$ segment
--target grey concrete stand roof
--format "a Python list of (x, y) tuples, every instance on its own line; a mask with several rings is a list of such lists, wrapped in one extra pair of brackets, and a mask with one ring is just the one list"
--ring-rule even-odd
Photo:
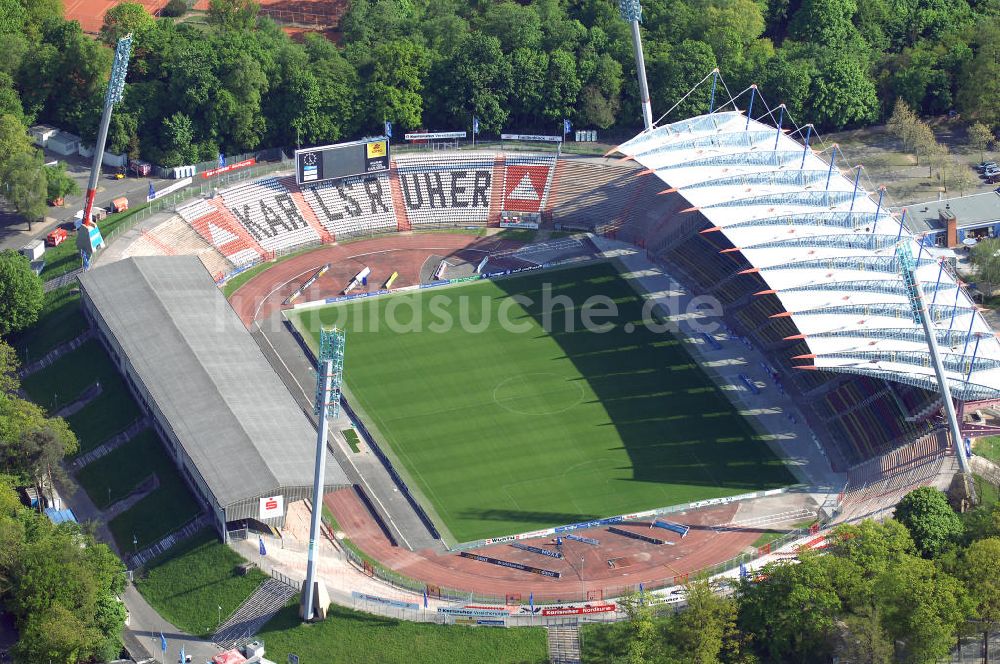
[[(288, 392), (197, 257), (191, 256), (134, 257), (82, 273), (79, 281), (184, 448), (221, 506), (276, 493), (283, 488), (312, 486), (316, 431)], [(339, 465), (327, 465), (326, 486), (350, 484)]]

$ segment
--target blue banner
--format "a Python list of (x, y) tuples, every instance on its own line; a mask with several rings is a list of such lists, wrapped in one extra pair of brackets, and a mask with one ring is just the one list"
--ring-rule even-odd
[(386, 598), (378, 596), (352, 591), (352, 599), (379, 604), (398, 608), (418, 610), (420, 605), (414, 602), (408, 602)]
[(557, 551), (551, 551), (541, 548), (516, 542), (509, 545), (514, 548), (554, 558), (563, 559), (563, 554)]

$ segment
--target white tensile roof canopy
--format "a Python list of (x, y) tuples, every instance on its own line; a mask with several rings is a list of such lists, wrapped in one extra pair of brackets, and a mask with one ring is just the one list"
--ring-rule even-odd
[[(722, 110), (651, 129), (621, 145), (617, 150), (654, 172), (670, 189), (677, 191), (741, 252), (778, 299), (808, 345), (810, 354), (796, 358), (802, 366), (887, 379), (940, 392), (922, 323), (911, 302), (901, 265), (911, 263), (921, 286), (953, 397), (965, 401), (1000, 397), (1000, 342), (944, 259), (950, 252), (927, 246), (881, 203), (861, 186), (854, 168), (842, 174), (836, 165), (835, 151), (827, 162), (807, 144), (811, 125), (789, 132), (749, 117), (741, 110)], [(777, 108), (765, 114), (777, 126)]]

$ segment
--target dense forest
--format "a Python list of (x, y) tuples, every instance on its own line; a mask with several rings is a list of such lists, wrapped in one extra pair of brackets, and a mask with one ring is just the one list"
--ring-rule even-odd
[[(0, 0), (0, 38), (6, 49), (0, 64), (0, 111), (26, 125), (43, 120), (91, 139), (95, 133), (115, 38), (130, 30), (136, 37), (124, 100), (113, 119), (109, 148), (169, 166), (265, 147), (315, 144), (380, 133), (385, 119), (398, 129), (468, 129), (475, 114), (487, 136), (503, 129), (556, 133), (564, 116), (578, 128), (633, 130), (641, 126), (630, 33), (612, 0), (463, 1), (459, 0), (354, 0), (342, 21), (339, 46), (315, 34), (295, 43), (269, 19), (258, 17), (253, 0), (214, 0), (207, 15), (189, 13), (182, 19), (151, 17), (138, 5), (126, 2), (109, 11), (99, 40), (83, 34), (77, 23), (63, 20), (59, 0)], [(643, 30), (654, 113), (663, 113), (717, 65), (733, 94), (756, 82), (772, 105), (784, 102), (794, 120), (832, 129), (883, 121), (899, 97), (923, 115), (954, 111), (997, 128), (1000, 116), (1000, 0), (644, 0)], [(708, 87), (677, 106), (673, 118), (707, 110)], [(9, 139), (9, 118), (6, 133), (0, 125), (0, 143)]]

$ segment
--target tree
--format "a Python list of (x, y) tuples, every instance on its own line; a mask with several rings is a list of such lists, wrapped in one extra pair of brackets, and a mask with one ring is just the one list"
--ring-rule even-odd
[(903, 661), (913, 663), (934, 662), (947, 655), (953, 644), (958, 629), (966, 620), (974, 615), (975, 606), (962, 584), (955, 578), (937, 569), (933, 562), (912, 556), (907, 556), (898, 564), (893, 566), (880, 576), (874, 585), (874, 592), (882, 613), (882, 624), (891, 638), (905, 642)]
[(727, 661), (738, 660), (742, 645), (736, 625), (737, 607), (733, 600), (715, 593), (707, 581), (696, 581), (687, 585), (685, 595), (688, 607), (668, 622), (666, 643), (678, 650), (677, 660), (698, 664), (716, 664), (725, 652)]
[(829, 559), (805, 554), (798, 564), (770, 563), (763, 568), (758, 579), (744, 579), (738, 585), (736, 595), (739, 611), (739, 623), (742, 629), (752, 635), (753, 641), (771, 661), (792, 662), (810, 662), (821, 661), (823, 653), (827, 652), (834, 632), (835, 620), (842, 609), (841, 601), (829, 575)]
[(975, 602), (979, 620), (983, 623), (984, 644), (987, 649), (989, 642), (988, 635), (1000, 621), (1000, 538), (993, 537), (974, 542), (964, 551), (964, 562), (959, 569), (959, 573), (964, 581), (970, 595)]
[(126, 0), (106, 11), (100, 33), (100, 39), (112, 49), (122, 37), (131, 34), (136, 38), (140, 38), (155, 25), (155, 21), (143, 4)]
[[(977, 280), (991, 284), (1000, 284), (1000, 239), (990, 238), (979, 242), (971, 248), (970, 261), (975, 271)], [(988, 524), (992, 524), (992, 519), (987, 519)]]
[(47, 187), (47, 200), (51, 202), (61, 199), (69, 195), (77, 195), (81, 192), (78, 184), (67, 172), (66, 167), (66, 163), (61, 161), (53, 165), (44, 165)]
[(10, 162), (14, 157), (31, 149), (31, 143), (26, 128), (17, 117), (11, 114), (0, 115), (0, 180), (6, 180), (9, 176), (11, 166)]
[(668, 110), (677, 103), (676, 109), (670, 114), (669, 119), (675, 120), (707, 112), (709, 107), (708, 92), (694, 94), (679, 102), (706, 74), (716, 67), (715, 55), (709, 45), (701, 41), (685, 40), (676, 46), (669, 47), (664, 44), (658, 44), (656, 50), (650, 49), (649, 62), (650, 86), (653, 107)]
[(909, 150), (913, 149), (916, 130), (916, 125), (920, 123), (919, 119), (906, 102), (902, 98), (897, 98), (894, 105), (893, 111), (886, 125), (888, 132), (902, 142), (904, 149)]
[(478, 117), (483, 131), (498, 132), (503, 128), (510, 114), (509, 101), (512, 83), (511, 66), (509, 60), (503, 55), (499, 40), (494, 37), (470, 32), (461, 39), (451, 58), (441, 62), (432, 78), (440, 82), (443, 105), (448, 121), (464, 126), (474, 114)]
[(968, 128), (968, 142), (972, 148), (980, 151), (981, 157), (981, 162), (985, 160), (985, 151), (995, 139), (995, 137), (990, 129), (986, 125), (981, 122), (975, 122)]
[(30, 263), (27, 258), (12, 250), (0, 251), (0, 336), (4, 336), (27, 328), (36, 321), (44, 300), (44, 293), (41, 279), (31, 270)]
[(872, 121), (878, 116), (879, 106), (876, 88), (862, 64), (850, 55), (835, 53), (830, 56), (828, 60), (817, 67), (818, 73), (813, 79), (811, 94), (811, 116), (816, 124), (837, 129), (850, 125), (867, 123)]
[(210, 0), (209, 5), (208, 18), (209, 22), (223, 29), (240, 32), (252, 30), (256, 24), (260, 7), (258, 3), (253, 0)]
[(18, 377), (18, 369), (20, 364), (14, 348), (0, 338), (0, 395), (16, 393), (20, 386), (20, 381)]
[(841, 639), (837, 652), (839, 659), (852, 664), (891, 664), (893, 660), (893, 645), (882, 625), (877, 609), (865, 608), (860, 613), (847, 615), (844, 619), (842, 628)]
[(975, 118), (989, 127), (1000, 127), (1000, 104), (995, 103), (1000, 97), (1000, 17), (995, 16), (982, 18), (975, 31), (974, 56), (967, 66), (963, 68), (957, 95), (957, 106), (962, 113)]
[(43, 218), (46, 211), (47, 182), (42, 151), (33, 149), (13, 156), (9, 159), (6, 177), (9, 189), (7, 198), (19, 215), (27, 221), (29, 232), (32, 228), (32, 223)]
[(573, 117), (581, 84), (576, 68), (576, 60), (571, 54), (560, 49), (551, 53), (549, 57), (549, 66), (545, 81), (545, 92), (542, 102), (542, 114), (545, 119), (553, 122), (560, 121), (564, 118)]
[(967, 191), (973, 188), (978, 183), (978, 179), (971, 169), (964, 167), (958, 167), (951, 170), (950, 181), (953, 189), (958, 190), (961, 196), (964, 196)]
[(160, 15), (166, 17), (180, 18), (189, 10), (187, 0), (169, 0), (166, 6), (161, 10)]
[(645, 664), (656, 648), (656, 626), (653, 619), (652, 609), (646, 600), (645, 593), (631, 593), (619, 598), (619, 604), (627, 616), (628, 632), (626, 651), (626, 661), (630, 664)]
[(919, 552), (926, 557), (934, 557), (940, 554), (950, 545), (956, 542), (963, 532), (961, 519), (951, 508), (944, 493), (932, 487), (921, 487), (905, 495), (896, 507), (894, 517), (908, 529)]
[(398, 123), (404, 127), (416, 129), (422, 127), (423, 103), (423, 81), (430, 67), (430, 54), (422, 45), (406, 39), (377, 43), (372, 53), (372, 65), (364, 95), (370, 105), (371, 117)]
[(858, 9), (857, 0), (804, 0), (789, 24), (789, 35), (798, 41), (839, 48), (845, 45), (856, 32), (852, 19)]

